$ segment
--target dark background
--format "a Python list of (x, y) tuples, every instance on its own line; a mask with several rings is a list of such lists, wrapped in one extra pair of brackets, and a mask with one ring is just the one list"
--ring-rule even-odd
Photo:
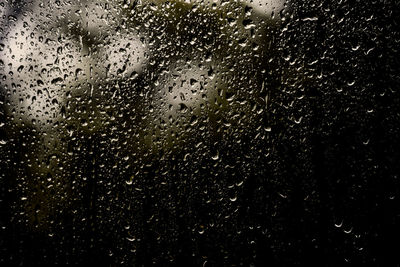
[[(399, 24), (398, 1), (292, 1), (282, 14), (283, 22), (276, 34), (277, 49), (275, 57), (277, 77), (272, 83), (279, 85), (269, 91), (270, 107), (257, 118), (265, 131), (261, 140), (254, 131), (245, 132), (239, 139), (209, 138), (205, 150), (189, 148), (182, 152), (148, 159), (140, 168), (140, 178), (133, 181), (133, 191), (117, 178), (139, 169), (122, 170), (110, 168), (121, 160), (114, 154), (120, 148), (107, 145), (108, 136), (94, 135), (77, 141), (88, 150), (77, 157), (72, 172), (90, 177), (86, 184), (71, 190), (83, 190), (75, 202), (79, 202), (77, 213), (66, 212), (54, 215), (55, 226), (47, 226), (55, 232), (53, 237), (42, 231), (32, 230), (19, 220), (15, 206), (19, 182), (14, 179), (27, 170), (15, 163), (24, 160), (24, 152), (30, 147), (32, 129), (16, 129), (9, 124), (1, 129), (1, 138), (7, 141), (0, 153), (1, 172), (0, 261), (2, 265), (42, 266), (57, 264), (114, 266), (123, 265), (187, 265), (200, 266), (206, 261), (206, 266), (294, 266), (399, 266), (398, 246), (400, 221), (399, 188), (400, 133)], [(219, 150), (219, 159), (216, 163), (209, 156)], [(1, 111), (1, 120), (7, 124), (8, 117)], [(127, 236), (137, 238), (133, 241), (127, 240)], [(2, 93), (2, 106), (6, 102)], [(97, 180), (112, 181), (102, 183)]]

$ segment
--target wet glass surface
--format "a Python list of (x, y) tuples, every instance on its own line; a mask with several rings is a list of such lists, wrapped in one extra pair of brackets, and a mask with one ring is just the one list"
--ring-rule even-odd
[(334, 266), (359, 265), (398, 266), (397, 247), (393, 246), (399, 238), (399, 167), (400, 101), (398, 3), (394, 1), (351, 2), (262, 0), (250, 1), (170, 1), (152, 0), (130, 1), (9, 1), (0, 2), (0, 264), (6, 266), (88, 265), (109, 266), (284, 266), (303, 265)]

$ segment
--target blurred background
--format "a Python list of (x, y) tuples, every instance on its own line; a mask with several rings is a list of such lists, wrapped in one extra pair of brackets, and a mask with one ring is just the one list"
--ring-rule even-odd
[(351, 265), (399, 266), (396, 242), (399, 237), (400, 205), (396, 204), (399, 196), (399, 135), (400, 131), (399, 94), (399, 10), (397, 1), (352, 2), (263, 0), (229, 1), (163, 1), (159, 0), (115, 1), (41, 1), (7, 0), (0, 5), (0, 263), (5, 266), (85, 265), (114, 266), (292, 266), (296, 265), (341, 266)]

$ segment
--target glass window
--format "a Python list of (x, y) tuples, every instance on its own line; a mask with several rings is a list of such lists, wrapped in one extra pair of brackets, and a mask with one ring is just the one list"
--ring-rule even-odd
[(46, 266), (56, 264), (114, 266), (293, 266), (398, 265), (397, 247), (389, 245), (398, 240), (400, 211), (395, 202), (399, 194), (399, 51), (398, 6), (395, 1), (352, 2), (346, 1), (222, 0), (131, 0), (120, 1), (56, 0), (7, 0), (0, 3), (0, 266)]

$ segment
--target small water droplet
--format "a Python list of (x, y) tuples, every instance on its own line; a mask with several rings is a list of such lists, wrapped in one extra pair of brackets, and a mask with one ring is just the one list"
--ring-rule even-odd
[(341, 222), (333, 224), (336, 225), (334, 226), (338, 228), (342, 227), (343, 223), (343, 219)]
[(212, 156), (212, 159), (216, 161), (217, 160), (219, 159), (219, 152), (217, 151), (215, 155)]

